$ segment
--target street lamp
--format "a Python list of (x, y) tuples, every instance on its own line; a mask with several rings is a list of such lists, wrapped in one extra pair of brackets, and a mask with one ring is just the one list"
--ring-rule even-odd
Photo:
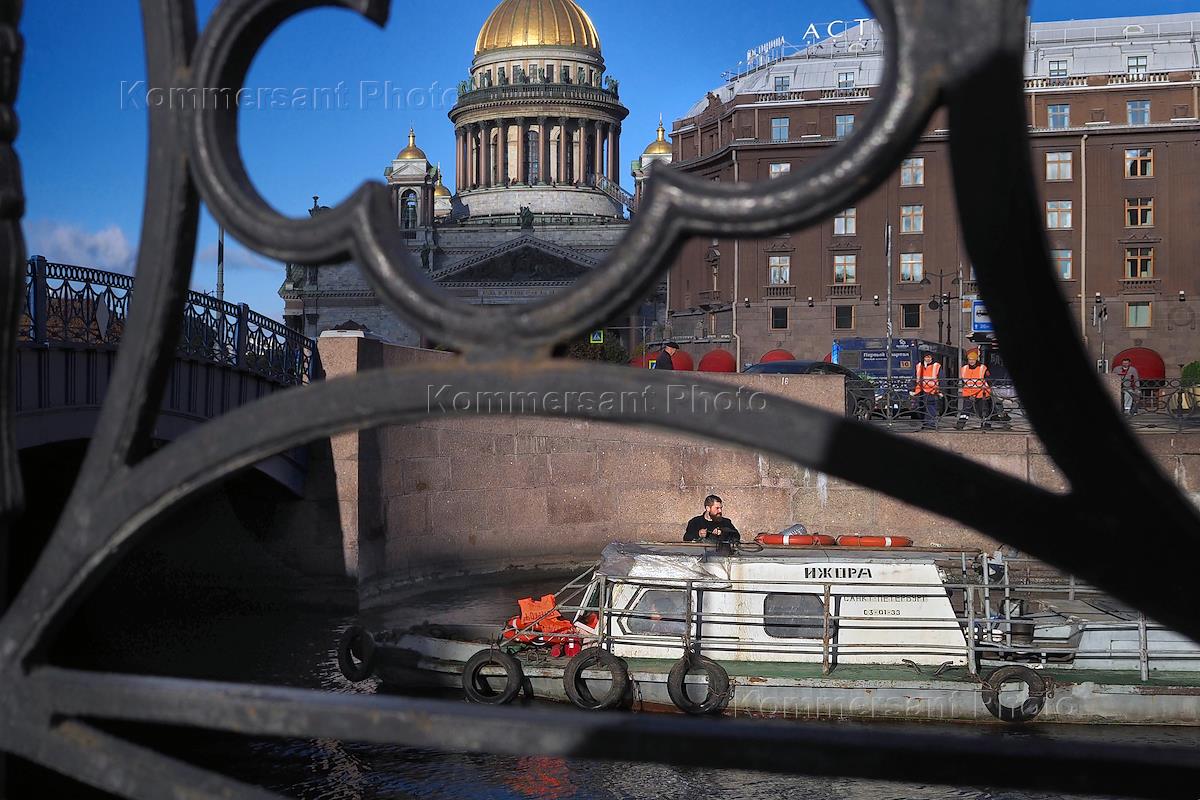
[(962, 284), (955, 271), (940, 273), (928, 273), (920, 280), (921, 285), (932, 286), (928, 276), (932, 275), (938, 278), (938, 293), (932, 297), (929, 305), (930, 309), (939, 311), (938, 324), (938, 341), (941, 342), (943, 327), (946, 327), (946, 344), (951, 346), (952, 325), (947, 325), (945, 318), (945, 308), (951, 300), (961, 299), (960, 295), (952, 295), (943, 290), (944, 278), (951, 276), (955, 276), (951, 282), (951, 287)]

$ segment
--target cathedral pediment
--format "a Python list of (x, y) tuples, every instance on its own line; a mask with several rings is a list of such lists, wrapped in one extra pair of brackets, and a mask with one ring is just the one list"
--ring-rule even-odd
[(458, 283), (517, 284), (570, 282), (588, 273), (596, 266), (595, 262), (569, 250), (532, 237), (525, 236), (475, 256), (432, 276), (439, 283)]

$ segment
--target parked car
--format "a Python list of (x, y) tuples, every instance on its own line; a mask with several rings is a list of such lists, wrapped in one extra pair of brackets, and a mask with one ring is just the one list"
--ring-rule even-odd
[(847, 415), (865, 419), (875, 407), (878, 394), (882, 391), (868, 375), (863, 372), (851, 369), (840, 364), (821, 361), (797, 360), (783, 360), (760, 363), (747, 367), (742, 374), (811, 374), (840, 375), (845, 377)]

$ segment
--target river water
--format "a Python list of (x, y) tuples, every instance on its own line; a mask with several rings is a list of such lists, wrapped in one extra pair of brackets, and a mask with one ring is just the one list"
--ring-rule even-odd
[[(286, 741), (206, 735), (153, 735), (152, 744), (174, 755), (287, 796), (317, 800), (370, 800), (376, 798), (435, 798), (568, 800), (574, 798), (689, 798), (823, 800), (831, 798), (945, 800), (960, 798), (1030, 800), (1062, 795), (855, 780), (782, 776), (757, 772), (574, 760), (552, 757), (508, 757), (438, 753), (409, 747), (366, 745), (328, 740)], [(119, 652), (123, 670), (161, 672), (163, 664), (173, 665), (172, 675), (269, 683), (339, 692), (376, 692), (373, 682), (351, 685), (337, 670), (335, 647), (342, 630), (359, 621), (373, 629), (423, 622), (502, 621), (516, 612), (515, 598), (555, 591), (571, 575), (518, 573), (499, 579), (477, 579), (462, 585), (438, 584), (412, 590), (360, 620), (344, 612), (329, 612), (316, 602), (297, 608), (273, 603), (249, 603), (236, 593), (207, 595), (187, 605), (187, 624), (180, 626), (182, 609), (149, 615), (136, 626), (136, 637), (109, 637), (89, 643), (89, 666), (104, 665)], [(1076, 737), (1200, 746), (1200, 732), (1190, 729), (1140, 728), (1082, 728), (1078, 726), (1029, 725), (1019, 729), (987, 728), (993, 736), (1034, 735), (1059, 739)]]

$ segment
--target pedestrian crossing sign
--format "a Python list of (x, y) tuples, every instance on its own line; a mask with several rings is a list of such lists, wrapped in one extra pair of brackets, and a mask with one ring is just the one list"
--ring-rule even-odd
[(590, 335), (590, 344), (596, 345), (600, 345), (604, 344), (604, 330), (595, 330)]

